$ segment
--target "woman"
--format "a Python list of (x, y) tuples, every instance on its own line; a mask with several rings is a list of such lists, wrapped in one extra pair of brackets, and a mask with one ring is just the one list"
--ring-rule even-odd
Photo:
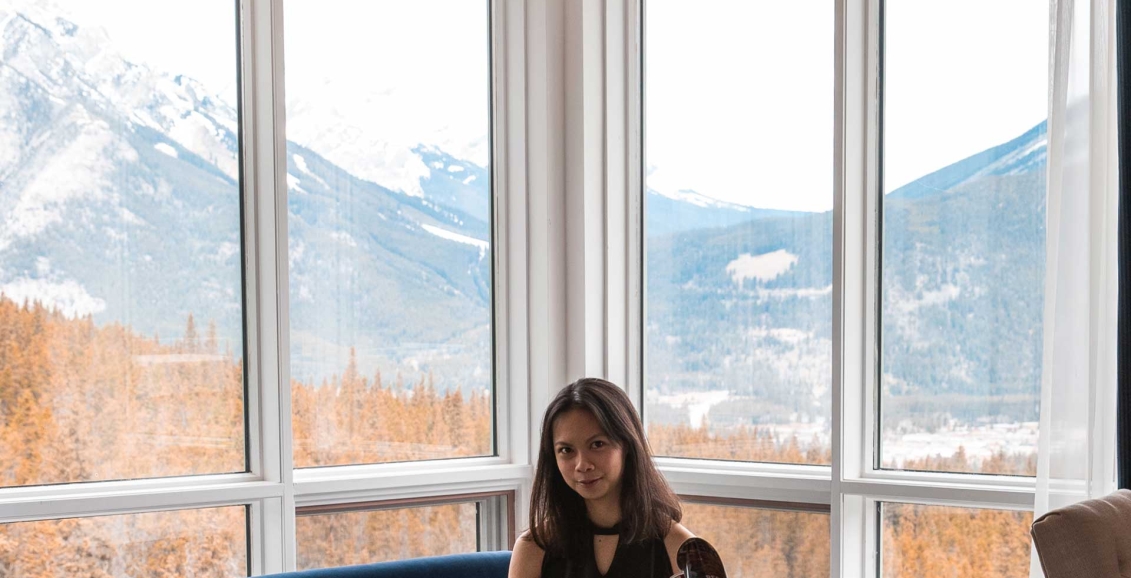
[(539, 454), (532, 492), (529, 529), (515, 542), (508, 578), (592, 578), (606, 575), (610, 578), (668, 578), (678, 573), (677, 554), (681, 545), (694, 535), (679, 523), (682, 516), (679, 501), (653, 463), (645, 439), (642, 424), (627, 395), (618, 387), (602, 379), (584, 378), (566, 387), (551, 402), (543, 419)]

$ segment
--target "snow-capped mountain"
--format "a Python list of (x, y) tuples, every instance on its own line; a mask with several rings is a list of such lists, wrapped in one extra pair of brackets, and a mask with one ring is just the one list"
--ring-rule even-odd
[[(200, 325), (214, 320), (220, 340), (238, 353), (242, 331), (242, 250), (236, 111), (195, 81), (128, 62), (113, 53), (104, 34), (81, 28), (52, 12), (50, 2), (21, 0), (0, 11), (0, 292), (10, 298), (43, 300), (71, 315), (92, 315), (97, 323), (119, 322), (169, 341), (180, 337), (190, 312)], [(491, 261), (489, 257), (489, 172), (478, 144), (390, 139), (347, 129), (355, 110), (318, 110), (300, 99), (288, 102), (288, 129), (303, 140), (288, 142), (287, 166), (292, 374), (314, 380), (343, 369), (354, 346), (361, 372), (433, 372), (438, 386), (488, 387), (491, 376)], [(972, 407), (995, 395), (1002, 413), (1019, 420), (1032, 417), (1031, 391), (1038, 374), (1043, 233), (1044, 123), (1009, 142), (972, 156), (892, 192), (884, 201), (883, 288), (892, 312), (883, 319), (885, 383), (925, 400), (934, 395), (968, 399)], [(650, 190), (647, 199), (648, 386), (666, 395), (697, 389), (728, 390), (743, 399), (711, 408), (711, 423), (757, 422), (785, 412), (827, 417), (831, 328), (832, 214), (772, 211), (722, 203), (687, 190), (665, 195)], [(338, 129), (323, 132), (312, 119), (331, 119)]]
[[(411, 196), (424, 196), (428, 193), (424, 182), (452, 164), (438, 169), (426, 158), (428, 151), (441, 151), (479, 167), (486, 167), (489, 161), (489, 119), (486, 99), (482, 108), (460, 113), (452, 107), (459, 105), (464, 109), (478, 100), (455, 95), (476, 87), (446, 86), (423, 96), (405, 87), (358, 87), (357, 79), (371, 73), (357, 71), (351, 74), (321, 74), (307, 69), (298, 63), (287, 71), (287, 134), (289, 140), (319, 153), (334, 164), (361, 178)], [(443, 74), (432, 70), (421, 70), (422, 76)], [(451, 121), (458, 129), (436, 119)], [(488, 93), (485, 79), (481, 91)]]
[[(97, 322), (120, 322), (169, 340), (179, 337), (190, 312), (201, 323), (215, 321), (221, 341), (240, 351), (242, 284), (237, 112), (191, 79), (133, 64), (114, 53), (104, 33), (79, 27), (56, 14), (49, 0), (0, 9), (0, 274), (0, 292), (9, 298), (44, 300), (74, 315), (93, 315)], [(482, 168), (431, 146), (409, 151), (422, 161), (416, 197), (355, 176), (313, 150), (289, 143), (288, 165), (292, 335), (296, 377), (314, 377), (341, 370), (353, 345), (363, 370), (408, 364), (466, 384), (485, 386), (491, 373), (481, 360), (490, 359), (487, 173)]]
[(935, 171), (889, 193), (889, 198), (915, 198), (932, 195), (944, 190), (955, 189), (967, 183), (975, 182), (986, 177), (1012, 175), (1016, 175), (1040, 170), (1045, 166), (1047, 150), (1047, 122), (1041, 122), (1021, 135), (1003, 144), (993, 147)]
[(688, 190), (674, 192), (662, 192), (649, 188), (646, 195), (646, 232), (649, 237), (653, 237), (687, 231), (725, 227), (741, 223), (765, 218), (799, 216), (807, 214), (803, 212), (756, 208), (725, 202)]
[[(956, 419), (965, 423), (1035, 421), (1039, 386), (1044, 263), (1046, 135), (1043, 121), (1018, 137), (929, 174), (884, 197), (882, 261), (883, 313), (881, 323), (885, 423), (927, 428)], [(707, 418), (714, 425), (776, 423), (790, 414), (813, 420), (827, 419), (831, 401), (833, 222), (831, 213), (767, 217), (726, 226), (682, 231), (648, 240), (647, 381), (660, 396), (689, 391), (730, 391), (727, 403), (712, 407)], [(652, 410), (654, 418), (682, 422), (687, 417), (659, 404)]]

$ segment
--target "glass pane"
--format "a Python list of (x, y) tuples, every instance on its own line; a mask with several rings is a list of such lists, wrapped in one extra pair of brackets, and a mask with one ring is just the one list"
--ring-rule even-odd
[(0, 575), (12, 578), (28, 578), (46, 576), (89, 576), (123, 578), (138, 576), (181, 576), (199, 578), (227, 578), (248, 575), (246, 506), (229, 507), (4, 524), (0, 526)]
[(887, 468), (1034, 475), (1042, 349), (1043, 276), (1044, 272), (1048, 6), (1024, 0), (935, 2), (885, 0), (883, 103), (883, 188), (881, 306), (881, 466)]
[(796, 2), (740, 2), (705, 0), (697, 2), (647, 2), (645, 13), (645, 169), (646, 289), (644, 413), (654, 451), (661, 455), (755, 461), (830, 464), (834, 63), (834, 2), (827, 0)]
[(296, 467), (493, 455), (492, 400), (493, 373), (490, 148), (490, 99), (489, 2), (461, 0), (413, 0), (382, 2), (363, 0), (287, 0), (286, 51), (291, 368)]
[(1033, 519), (1032, 512), (1007, 511), (899, 504), (881, 504), (882, 560), (881, 576), (885, 578), (916, 578), (930, 576), (946, 576), (952, 578), (1024, 578), (1029, 576), (1030, 560), (1030, 527)]
[(296, 519), (299, 570), (333, 567), (430, 556), (475, 552), (478, 544), (477, 521), (477, 503), (464, 503), (382, 510), (347, 512), (311, 515), (299, 515)]
[(684, 502), (684, 526), (713, 545), (722, 557), (729, 578), (827, 578), (830, 571), (830, 550), (829, 515), (824, 513), (797, 511), (785, 511), (729, 506), (688, 503)]
[(214, 0), (180, 3), (0, 0), (0, 251), (0, 486), (26, 485), (245, 471), (241, 199), (238, 151), (236, 1)]

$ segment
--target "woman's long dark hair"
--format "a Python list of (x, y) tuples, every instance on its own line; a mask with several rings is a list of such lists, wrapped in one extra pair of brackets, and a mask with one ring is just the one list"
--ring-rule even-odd
[(589, 523), (583, 498), (567, 485), (558, 468), (554, 451), (553, 424), (558, 417), (571, 410), (582, 409), (590, 412), (613, 443), (622, 449), (624, 461), (621, 480), (620, 505), (622, 516), (620, 524), (622, 542), (631, 543), (653, 538), (664, 539), (673, 523), (681, 521), (682, 515), (679, 500), (653, 463), (640, 418), (623, 390), (608, 381), (595, 378), (583, 378), (562, 389), (549, 405), (542, 421), (540, 447), (532, 490), (530, 514), (530, 538), (545, 551), (561, 556), (580, 551), (588, 534)]

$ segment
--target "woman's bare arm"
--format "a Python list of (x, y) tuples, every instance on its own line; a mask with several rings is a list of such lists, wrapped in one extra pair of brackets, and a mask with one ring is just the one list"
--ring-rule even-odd
[(524, 532), (517, 540), (514, 546), (508, 573), (508, 578), (540, 578), (544, 552), (529, 536), (529, 532)]
[(683, 542), (690, 538), (695, 537), (686, 527), (679, 523), (673, 523), (671, 528), (668, 534), (665, 538), (665, 546), (670, 558), (673, 575), (678, 574), (681, 570), (678, 566), (677, 558), (679, 549)]

